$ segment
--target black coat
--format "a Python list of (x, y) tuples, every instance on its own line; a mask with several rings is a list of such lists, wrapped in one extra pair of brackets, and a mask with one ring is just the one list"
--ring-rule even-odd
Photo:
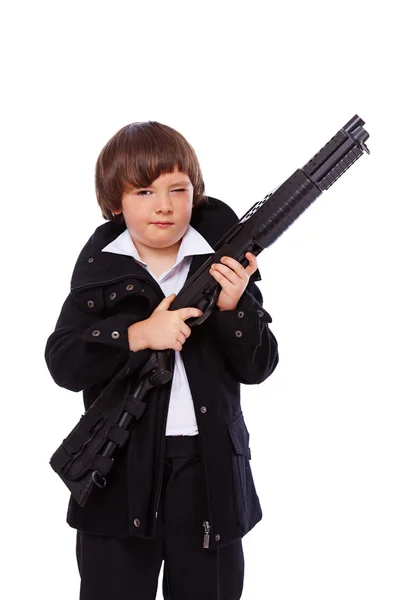
[[(269, 327), (272, 318), (262, 307), (262, 295), (255, 282), (261, 279), (258, 269), (251, 277), (235, 311), (214, 311), (202, 325), (193, 328), (182, 349), (182, 356), (193, 400), (198, 425), (207, 494), (207, 514), (203, 516), (211, 525), (210, 549), (238, 540), (262, 519), (262, 513), (250, 466), (249, 434), (242, 413), (240, 399), (240, 384), (260, 384), (273, 372), (278, 362), (277, 342)], [(86, 411), (100, 393), (113, 395), (117, 400), (127, 393), (131, 379), (153, 352), (149, 349), (134, 352), (129, 349), (127, 327), (148, 317), (165, 296), (155, 279), (131, 257), (100, 251), (125, 230), (126, 225), (107, 222), (97, 228), (80, 253), (72, 275), (71, 290), (63, 305), (54, 331), (47, 340), (45, 358), (51, 376), (58, 385), (76, 392), (82, 391)], [(141, 420), (135, 424), (127, 444), (117, 452), (115, 463), (108, 476), (106, 488), (95, 488), (83, 509), (71, 496), (67, 516), (70, 526), (90, 533), (117, 536), (153, 537), (162, 479), (165, 430), (171, 386), (171, 382), (159, 388), (153, 388), (147, 396), (148, 406)], [(234, 211), (222, 201), (209, 197), (210, 204), (193, 209), (190, 223), (213, 247), (238, 219)], [(209, 258), (208, 254), (193, 257), (188, 278)]]

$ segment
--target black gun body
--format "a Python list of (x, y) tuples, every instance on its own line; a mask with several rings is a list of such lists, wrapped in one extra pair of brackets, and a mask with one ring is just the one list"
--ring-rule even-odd
[[(281, 186), (253, 205), (247, 212), (215, 245), (215, 252), (184, 285), (170, 306), (170, 311), (185, 307), (196, 307), (204, 312), (200, 318), (187, 319), (186, 323), (191, 327), (200, 325), (209, 315), (214, 306), (221, 285), (208, 273), (212, 263), (220, 262), (221, 256), (230, 256), (247, 267), (246, 251), (250, 251), (256, 256), (275, 241), (307, 208), (323, 191), (327, 189), (365, 152), (370, 153), (364, 142), (370, 136), (363, 128), (364, 122), (356, 114), (303, 168), (295, 171)], [(106, 477), (114, 462), (112, 455), (115, 450), (125, 444), (132, 421), (140, 419), (145, 409), (143, 398), (150, 388), (165, 384), (173, 377), (170, 365), (171, 350), (154, 351), (133, 382), (128, 395), (117, 407), (109, 407), (106, 399), (100, 395), (51, 458), (50, 464), (59, 475), (80, 505), (84, 506), (94, 485), (102, 488), (106, 483)]]
[[(205, 261), (199, 270), (188, 280), (170, 306), (170, 310), (174, 310), (188, 306), (192, 306), (204, 311), (215, 291), (220, 286), (210, 274), (209, 269), (212, 263), (220, 262), (222, 256), (232, 257), (245, 267), (249, 262), (244, 255), (249, 251), (256, 256), (275, 241), (321, 193), (320, 189), (299, 169), (287, 180), (269, 197), (255, 204), (246, 214), (218, 243), (215, 247), (215, 254)], [(186, 322), (190, 327), (196, 321), (189, 318)]]
[[(220, 262), (222, 256), (232, 257), (245, 267), (248, 263), (245, 255), (249, 250), (256, 256), (264, 249), (271, 245), (305, 210), (323, 191), (327, 189), (368, 149), (364, 142), (369, 137), (367, 132), (363, 129), (364, 121), (355, 115), (329, 142), (300, 169), (296, 170), (285, 182), (259, 202), (255, 203), (247, 212), (218, 242), (215, 247), (215, 252), (186, 283), (170, 306), (171, 310), (191, 306), (204, 310), (207, 306), (211, 297), (219, 285), (209, 273), (209, 269), (212, 263)], [(194, 319), (188, 319), (186, 323), (190, 326)]]

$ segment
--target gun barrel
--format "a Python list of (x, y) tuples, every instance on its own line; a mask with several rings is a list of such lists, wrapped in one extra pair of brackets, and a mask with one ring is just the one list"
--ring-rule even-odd
[(343, 128), (342, 128), (345, 132), (350, 134), (353, 130), (364, 125), (365, 123), (356, 113), (349, 121), (345, 124)]
[(364, 142), (370, 137), (367, 131), (362, 128), (364, 121), (356, 114), (324, 147), (305, 164), (302, 170), (309, 179), (322, 191), (326, 190), (365, 152), (370, 153)]

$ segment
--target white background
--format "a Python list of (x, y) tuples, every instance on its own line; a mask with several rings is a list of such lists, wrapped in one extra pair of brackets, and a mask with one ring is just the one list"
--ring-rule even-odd
[(101, 148), (118, 129), (130, 122), (156, 120), (177, 129), (196, 149), (208, 194), (228, 202), (239, 216), (310, 159), (356, 112), (366, 121), (371, 156), (364, 155), (269, 248), (258, 257), (264, 305), (273, 318), (271, 328), (279, 342), (280, 362), (274, 374), (259, 386), (242, 386), (243, 409), (251, 437), (252, 467), (265, 518), (243, 539), (246, 564), (243, 600), (399, 599), (400, 520), (399, 515), (399, 295), (398, 291), (399, 213), (398, 31), (392, 2), (277, 2), (108, 2), (15, 2), (1, 12), (2, 88), (1, 98), (2, 232), (2, 486), (1, 503), (4, 598), (78, 599), (79, 579), (75, 558), (75, 532), (65, 522), (69, 492), (48, 464), (50, 456), (83, 413), (82, 395), (57, 387), (44, 362), (44, 348), (65, 299), (76, 258), (94, 229), (103, 222), (94, 193), (94, 165)]

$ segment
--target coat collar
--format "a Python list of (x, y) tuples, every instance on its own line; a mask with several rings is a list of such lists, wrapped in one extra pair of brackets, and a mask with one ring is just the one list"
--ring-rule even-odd
[[(207, 255), (212, 254), (216, 251), (197, 230), (189, 224), (187, 229), (181, 240), (180, 246), (177, 254), (175, 266), (179, 264), (184, 258), (199, 255)], [(146, 267), (147, 263), (142, 260), (128, 230), (126, 228), (116, 239), (102, 249), (102, 252), (111, 252), (117, 254), (129, 256), (133, 258), (143, 266)]]
[[(120, 236), (127, 229), (125, 223), (120, 224), (109, 221), (97, 227), (79, 254), (72, 274), (71, 281), (71, 292), (79, 288), (96, 286), (128, 277), (141, 277), (153, 283), (153, 278), (144, 267), (129, 256), (103, 250)], [(232, 209), (222, 201), (208, 196), (209, 202), (193, 208), (190, 224), (205, 240), (212, 249), (207, 253), (207, 247), (199, 254), (194, 255), (191, 264), (187, 279), (189, 279), (214, 252), (213, 249), (230, 228), (238, 222), (238, 218)], [(258, 269), (252, 276), (253, 281), (261, 280)], [(182, 253), (186, 253), (183, 248)]]

